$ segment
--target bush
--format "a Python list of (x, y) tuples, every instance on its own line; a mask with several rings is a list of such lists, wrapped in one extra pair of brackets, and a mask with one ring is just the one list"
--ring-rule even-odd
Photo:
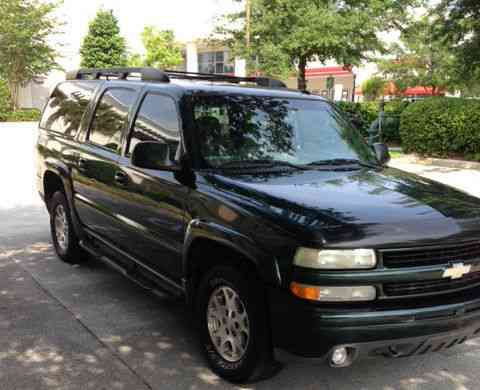
[[(40, 120), (41, 112), (37, 109), (24, 109), (14, 112), (5, 112), (3, 121), (12, 122), (36, 122)], [(2, 121), (2, 118), (0, 118), (0, 121)]]
[(11, 122), (32, 121), (39, 121), (41, 114), (39, 110), (35, 109), (25, 109), (14, 112), (11, 111), (10, 93), (6, 84), (4, 81), (0, 79), (0, 122), (11, 121)]
[(386, 103), (385, 108), (385, 119), (383, 127), (383, 141), (389, 144), (400, 145), (402, 142), (400, 130), (400, 126), (401, 116), (402, 112), (411, 104), (407, 101), (397, 100), (393, 100)]
[(3, 80), (0, 80), (0, 121), (1, 121), (5, 120), (6, 114), (10, 109), (10, 96), (9, 91), (6, 84)]
[(364, 137), (368, 137), (368, 130), (373, 122), (378, 118), (378, 103), (372, 102), (357, 103), (349, 102), (337, 102), (337, 104), (351, 119), (361, 133)]
[[(360, 103), (346, 102), (338, 102), (337, 104), (343, 111), (349, 115), (356, 126), (364, 137), (368, 138), (368, 130), (374, 121), (378, 118), (379, 112), (379, 102), (364, 102)], [(403, 110), (407, 107), (409, 103), (401, 100), (393, 100), (385, 103), (385, 119), (383, 127), (383, 142), (391, 144), (401, 144), (400, 129), (400, 116)]]
[(406, 152), (414, 152), (423, 156), (440, 157), (461, 157), (469, 159), (479, 159), (480, 155), (480, 101), (455, 98), (431, 98), (413, 104), (402, 113), (400, 130), (403, 143), (403, 147)]

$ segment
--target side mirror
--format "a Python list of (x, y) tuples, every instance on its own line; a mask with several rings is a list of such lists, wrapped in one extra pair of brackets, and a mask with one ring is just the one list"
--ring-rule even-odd
[(380, 143), (376, 143), (372, 145), (375, 152), (378, 161), (383, 165), (387, 164), (390, 160), (391, 158), (388, 147), (386, 144)]
[(140, 168), (156, 170), (176, 171), (180, 170), (180, 166), (177, 163), (170, 160), (170, 148), (168, 144), (164, 143), (149, 141), (145, 141), (137, 144), (134, 148), (131, 159), (133, 165)]

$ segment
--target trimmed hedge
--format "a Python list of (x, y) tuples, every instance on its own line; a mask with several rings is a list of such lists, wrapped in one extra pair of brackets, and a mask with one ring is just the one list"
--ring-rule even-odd
[(41, 112), (37, 109), (23, 109), (15, 112), (0, 113), (0, 122), (38, 122), (41, 116)]
[(400, 131), (404, 151), (416, 153), (423, 156), (438, 157), (458, 157), (480, 161), (480, 101), (456, 98), (431, 98), (414, 103), (402, 113)]
[[(378, 118), (379, 112), (379, 102), (364, 102), (360, 103), (346, 102), (338, 102), (337, 105), (350, 116), (357, 127), (366, 139), (368, 136), (368, 130), (374, 121)], [(393, 100), (385, 103), (385, 119), (383, 127), (383, 141), (390, 144), (401, 144), (400, 129), (400, 116), (403, 111), (409, 104), (409, 102), (398, 100)]]
[(41, 114), (39, 110), (35, 109), (24, 109), (13, 112), (11, 111), (10, 102), (10, 94), (7, 86), (4, 80), (0, 80), (0, 122), (14, 122), (33, 121), (35, 122), (40, 120)]
[(407, 101), (401, 100), (393, 100), (386, 103), (385, 108), (385, 120), (383, 128), (383, 141), (389, 144), (401, 145), (402, 141), (400, 130), (401, 116), (403, 112), (411, 103)]
[(0, 121), (2, 121), (9, 109), (10, 105), (10, 96), (9, 91), (5, 82), (6, 81), (4, 81), (0, 79)]
[(364, 137), (368, 137), (368, 129), (378, 116), (378, 103), (372, 102), (359, 103), (347, 102), (341, 101), (336, 103), (340, 109), (342, 109), (352, 120), (358, 129)]

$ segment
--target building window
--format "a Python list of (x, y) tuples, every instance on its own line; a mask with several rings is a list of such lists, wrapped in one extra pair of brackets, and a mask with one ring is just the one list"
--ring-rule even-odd
[(199, 54), (198, 57), (199, 73), (214, 73), (219, 74), (234, 73), (234, 65), (229, 62), (229, 57), (227, 51), (217, 51), (213, 52), (204, 52)]
[(350, 100), (349, 89), (343, 89), (342, 92), (342, 101), (348, 101)]

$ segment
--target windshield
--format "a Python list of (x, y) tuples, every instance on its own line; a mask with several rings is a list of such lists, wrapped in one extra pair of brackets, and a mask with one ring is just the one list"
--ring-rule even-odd
[(377, 164), (376, 158), (361, 136), (332, 104), (319, 100), (289, 99), (255, 96), (220, 96), (212, 95), (195, 98), (194, 112), (200, 152), (205, 168), (230, 166), (236, 162), (245, 164), (259, 162), (276, 162), (302, 166), (318, 164), (327, 164), (331, 162)]

